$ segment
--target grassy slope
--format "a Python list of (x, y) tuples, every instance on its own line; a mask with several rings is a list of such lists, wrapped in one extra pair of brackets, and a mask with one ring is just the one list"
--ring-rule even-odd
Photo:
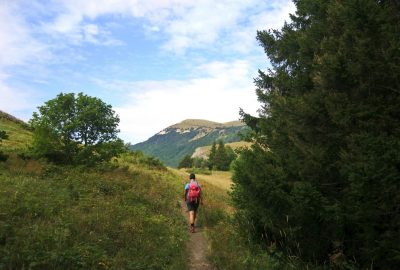
[(30, 267), (34, 269), (185, 269), (185, 223), (177, 206), (178, 189), (170, 172), (140, 168), (134, 165), (126, 166), (113, 166), (94, 169), (60, 167), (41, 164), (35, 161), (24, 161), (12, 158), (0, 165), (0, 268), (19, 269)]
[(0, 142), (0, 151), (7, 153), (13, 153), (22, 151), (27, 148), (30, 144), (32, 140), (32, 133), (28, 128), (27, 124), (1, 111), (0, 112), (0, 130), (6, 131), (6, 132), (9, 137), (9, 139)]
[(0, 163), (0, 269), (186, 269), (186, 225), (177, 203), (181, 195), (180, 185), (176, 181), (176, 176), (167, 171), (143, 164), (135, 164), (134, 159), (122, 158), (109, 164), (94, 168), (61, 167), (34, 160), (23, 160), (13, 153), (26, 150), (28, 140), (32, 136), (23, 127), (8, 119), (0, 118), (0, 125), (9, 132), (10, 137), (6, 145), (2, 146), (10, 155), (8, 160)]
[[(209, 155), (211, 150), (212, 145), (207, 145), (209, 146), (204, 146), (196, 148), (195, 152), (193, 153), (192, 158), (198, 157), (207, 158), (208, 158)], [(245, 147), (248, 147), (252, 145), (252, 143), (244, 141), (240, 141), (238, 142), (226, 143), (225, 146), (228, 146), (232, 148), (233, 150), (238, 149)]]
[(215, 128), (224, 128), (236, 126), (243, 126), (244, 124), (243, 122), (239, 121), (233, 121), (225, 123), (219, 123), (201, 119), (187, 119), (183, 121), (174, 125), (170, 126), (170, 128), (174, 128), (187, 129), (197, 127), (206, 127), (214, 129)]

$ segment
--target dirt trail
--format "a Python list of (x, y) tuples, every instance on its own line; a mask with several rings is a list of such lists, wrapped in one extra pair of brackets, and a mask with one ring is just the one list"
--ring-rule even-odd
[[(190, 238), (187, 246), (189, 257), (190, 255), (189, 264), (189, 270), (216, 270), (216, 268), (212, 266), (206, 257), (207, 255), (207, 249), (208, 247), (206, 238), (201, 227), (196, 227), (196, 233), (190, 233)], [(188, 221), (188, 215), (185, 203), (181, 200), (181, 210), (187, 221)], [(189, 231), (189, 226), (188, 229)]]

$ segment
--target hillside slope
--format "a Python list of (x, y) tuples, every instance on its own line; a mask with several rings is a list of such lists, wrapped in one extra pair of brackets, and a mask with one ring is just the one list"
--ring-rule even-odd
[[(184, 219), (176, 202), (180, 200), (182, 184), (176, 181), (177, 177), (152, 159), (137, 153), (125, 153), (109, 162), (99, 163), (91, 167), (51, 164), (42, 159), (38, 160), (33, 156), (18, 155), (27, 152), (32, 135), (27, 124), (5, 113), (0, 113), (0, 129), (6, 131), (10, 138), (0, 143), (0, 151), (7, 150), (7, 159), (0, 161), (0, 269), (175, 269), (180, 270), (187, 269), (187, 254), (186, 247), (188, 235)], [(163, 185), (166, 189), (158, 189), (159, 185)]]
[[(191, 157), (194, 158), (198, 157), (206, 159), (208, 159), (211, 149), (212, 146), (210, 145), (206, 146), (204, 146), (196, 148), (195, 152), (193, 153)], [(230, 147), (234, 150), (239, 149), (245, 147), (249, 147), (253, 144), (252, 143), (244, 141), (240, 141), (238, 142), (234, 142), (225, 144), (225, 146), (229, 146)]]
[(32, 132), (30, 129), (28, 124), (22, 121), (7, 113), (0, 111), (0, 130), (6, 131), (7, 135), (8, 135), (8, 139), (4, 140), (0, 143), (0, 150), (6, 153), (19, 152), (27, 148), (30, 144), (32, 140)]
[(225, 123), (218, 123), (205, 120), (189, 119), (170, 126), (156, 134), (144, 142), (136, 144), (131, 147), (132, 150), (141, 150), (146, 154), (156, 157), (169, 166), (176, 167), (185, 155), (192, 155), (198, 147), (210, 145), (215, 141), (220, 139), (227, 143), (240, 141), (240, 132), (244, 132), (247, 128), (242, 122), (236, 121)]

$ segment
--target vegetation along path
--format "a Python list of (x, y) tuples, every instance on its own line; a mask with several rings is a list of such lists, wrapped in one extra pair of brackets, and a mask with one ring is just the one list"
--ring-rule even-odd
[[(188, 262), (189, 269), (194, 270), (200, 269), (205, 270), (216, 269), (209, 261), (207, 257), (208, 253), (208, 246), (209, 246), (207, 238), (205, 234), (205, 229), (204, 225), (197, 222), (196, 231), (195, 233), (189, 233), (189, 240), (187, 246), (187, 254), (189, 255)], [(180, 179), (183, 179), (182, 184), (182, 189), (188, 175), (185, 171), (177, 170), (172, 169)], [(188, 215), (186, 207), (184, 200), (180, 201), (181, 211), (188, 223)], [(200, 184), (205, 184), (204, 180), (201, 176), (199, 179)], [(201, 207), (199, 211), (202, 211)]]
[[(206, 236), (204, 235), (202, 227), (197, 227), (195, 233), (190, 233), (187, 247), (189, 256), (188, 261), (188, 265), (190, 270), (212, 270), (216, 269), (210, 263), (207, 258), (207, 249), (208, 245)], [(182, 214), (186, 217), (188, 221), (188, 216), (184, 200), (183, 202), (182, 200), (181, 205)]]

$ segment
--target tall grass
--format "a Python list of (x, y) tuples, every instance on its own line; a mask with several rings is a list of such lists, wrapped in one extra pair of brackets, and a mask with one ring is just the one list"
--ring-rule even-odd
[[(260, 247), (251, 245), (249, 240), (239, 227), (237, 218), (235, 214), (236, 211), (232, 205), (229, 193), (231, 186), (231, 174), (228, 172), (213, 172), (213, 175), (196, 175), (198, 180), (202, 186), (204, 199), (204, 203), (199, 209), (199, 215), (198, 224), (206, 228), (206, 232), (209, 242), (209, 260), (219, 269), (233, 270), (252, 269), (274, 270), (287, 269), (298, 269), (298, 264), (284, 261), (278, 253), (271, 255), (273, 252), (273, 246), (268, 252)], [(175, 171), (182, 177), (185, 174), (181, 171)], [(247, 228), (251, 229), (250, 222)]]
[(12, 121), (8, 119), (1, 118), (1, 111), (0, 114), (0, 130), (6, 131), (9, 138), (4, 140), (0, 143), (0, 152), (9, 153), (20, 153), (24, 150), (28, 148), (32, 141), (33, 135), (32, 137), (32, 132), (28, 129), (27, 125), (22, 122), (18, 122)]
[(176, 203), (179, 187), (172, 174), (165, 170), (156, 169), (151, 166), (143, 167), (135, 165), (127, 165), (127, 160), (118, 160), (111, 164), (104, 164), (95, 168), (79, 168), (55, 166), (35, 161), (24, 161), (14, 157), (0, 164), (0, 269), (186, 269), (186, 252), (185, 245), (187, 237), (184, 220)]

